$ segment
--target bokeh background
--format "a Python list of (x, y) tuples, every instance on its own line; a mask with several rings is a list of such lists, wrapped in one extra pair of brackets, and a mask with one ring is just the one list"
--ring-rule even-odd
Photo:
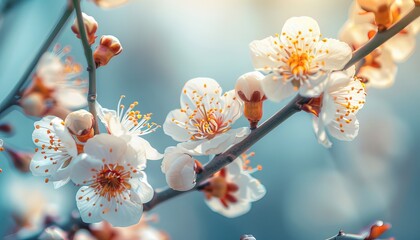
[[(190, 193), (162, 204), (151, 212), (158, 214), (160, 219), (155, 226), (166, 231), (174, 240), (197, 239), (203, 240), (224, 239), (239, 239), (240, 234), (251, 233), (259, 240), (284, 239), (326, 239), (341, 230), (355, 233), (378, 218), (393, 224), (392, 230), (386, 235), (406, 240), (419, 239), (420, 189), (420, 107), (420, 81), (419, 72), (420, 52), (418, 48), (408, 61), (400, 65), (395, 85), (387, 90), (369, 89), (367, 103), (359, 114), (360, 132), (358, 139), (350, 143), (336, 142), (330, 151), (318, 144), (312, 130), (311, 117), (305, 113), (295, 115), (256, 144), (251, 150), (257, 153), (251, 162), (263, 165), (263, 171), (253, 174), (267, 187), (267, 194), (263, 199), (255, 203), (248, 214), (234, 219), (229, 219), (211, 211), (204, 202), (202, 192)], [(154, 121), (161, 124), (170, 110), (178, 108), (180, 92), (184, 83), (193, 77), (210, 77), (216, 79), (225, 90), (233, 89), (236, 79), (242, 74), (253, 70), (248, 47), (249, 42), (280, 32), (284, 22), (291, 16), (311, 16), (317, 20), (325, 37), (337, 37), (339, 30), (346, 20), (351, 0), (293, 0), (131, 0), (128, 4), (109, 10), (100, 9), (90, 1), (83, 1), (83, 11), (95, 17), (99, 24), (98, 35), (109, 34), (118, 36), (124, 48), (123, 53), (97, 71), (98, 87), (98, 99), (104, 107), (115, 108), (120, 95), (125, 94), (127, 103), (139, 99), (139, 109), (144, 112), (153, 112)], [(0, 101), (21, 77), (62, 12), (66, 1), (62, 0), (21, 0), (7, 14), (0, 17)], [(0, 236), (6, 236), (16, 226), (11, 215), (36, 203), (38, 198), (55, 204), (57, 213), (70, 215), (75, 206), (73, 185), (57, 190), (42, 180), (14, 170), (5, 153), (0, 155), (0, 167), (4, 170), (0, 175)], [(18, 107), (0, 121), (12, 123), (16, 133), (12, 136), (0, 136), (11, 146), (29, 151), (34, 148), (31, 137), (34, 119), (26, 117)], [(55, 42), (71, 46), (74, 59), (86, 66), (80, 41), (70, 30), (74, 15)], [(166, 185), (159, 161), (150, 162), (146, 171), (152, 186), (158, 188)], [(145, 137), (161, 152), (176, 143), (160, 130)], [(264, 106), (264, 118), (269, 117), (284, 105), (268, 102)], [(248, 123), (242, 118), (236, 125), (243, 126)], [(0, 0), (0, 7), (6, 1)]]

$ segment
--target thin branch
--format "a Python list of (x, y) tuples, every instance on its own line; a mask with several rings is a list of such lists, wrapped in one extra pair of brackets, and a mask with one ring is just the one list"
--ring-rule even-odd
[(20, 93), (21, 89), (27, 82), (30, 78), (30, 76), (43, 54), (46, 52), (65, 24), (73, 11), (73, 7), (69, 5), (67, 6), (58, 22), (56, 24), (46, 40), (41, 47), (35, 57), (30, 64), (21, 78), (10, 92), (6, 97), (0, 106), (0, 113), (4, 111), (15, 104), (16, 104), (20, 97)]
[[(161, 190), (156, 190), (153, 199), (149, 202), (144, 204), (144, 210), (148, 211), (152, 209), (157, 205), (170, 199), (191, 191), (197, 190), (198, 186), (218, 171), (236, 159), (237, 157), (248, 149), (259, 140), (287, 119), (297, 112), (301, 111), (300, 106), (308, 102), (311, 98), (305, 98), (298, 95), (282, 109), (257, 128), (250, 133), (250, 135), (240, 142), (230, 148), (225, 152), (213, 158), (209, 163), (204, 166), (202, 173), (197, 176), (197, 183), (195, 187), (188, 191), (178, 191), (168, 188)], [(388, 29), (382, 32), (380, 32), (366, 44), (354, 52), (352, 57), (349, 62), (345, 65), (344, 69), (346, 69), (363, 59), (375, 49), (391, 38), (393, 36), (397, 34), (418, 17), (420, 16), (420, 6), (416, 6), (413, 10), (398, 22)]]
[(89, 111), (93, 115), (95, 119), (94, 124), (94, 130), (95, 134), (99, 134), (97, 117), (95, 105), (96, 101), (96, 67), (93, 56), (92, 50), (87, 38), (86, 29), (83, 20), (82, 13), (80, 5), (80, 0), (73, 0), (73, 4), (75, 8), (77, 17), (77, 22), (80, 33), (81, 40), (83, 47), (86, 60), (88, 65), (87, 70), (89, 73), (89, 83), (88, 96), (87, 96)]

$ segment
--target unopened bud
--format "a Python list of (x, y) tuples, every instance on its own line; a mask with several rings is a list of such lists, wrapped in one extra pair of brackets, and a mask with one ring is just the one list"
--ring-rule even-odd
[(119, 6), (129, 1), (127, 0), (93, 0), (97, 6), (105, 8), (110, 8)]
[(97, 66), (103, 66), (107, 64), (110, 60), (113, 57), (119, 54), (122, 50), (123, 49), (120, 42), (116, 37), (109, 35), (103, 35), (100, 40), (100, 44), (96, 49), (94, 53), (94, 59)]
[(9, 147), (8, 146), (5, 150), (10, 157), (15, 168), (22, 172), (29, 172), (30, 169), (29, 168), (31, 160), (33, 156), (33, 154), (27, 152), (17, 151), (14, 150)]
[[(93, 17), (88, 15), (84, 13), (82, 13), (83, 21), (86, 30), (86, 34), (88, 39), (88, 43), (91, 45), (94, 43), (97, 36), (95, 34), (97, 30), (98, 26), (98, 24), (96, 20)], [(77, 18), (76, 18), (71, 28), (74, 33), (76, 34), (77, 38), (81, 38), (80, 33), (79, 27), (78, 25)]]
[(42, 94), (35, 92), (34, 92), (22, 98), (19, 103), (23, 110), (25, 114), (32, 116), (38, 117), (42, 117), (45, 114), (47, 107)]
[(370, 12), (374, 13), (375, 17), (375, 21), (379, 31), (382, 31), (388, 28), (393, 22), (393, 18), (391, 9), (391, 5), (393, 4), (395, 0), (357, 0), (357, 1), (362, 9), (368, 12)]
[(236, 83), (235, 90), (240, 99), (244, 102), (244, 114), (250, 122), (251, 129), (255, 129), (263, 114), (263, 102), (266, 98), (261, 86), (261, 82), (264, 78), (264, 75), (259, 72), (255, 71), (253, 72), (247, 73), (239, 77)]
[(76, 136), (78, 140), (82, 142), (86, 142), (86, 141), (94, 136), (94, 131), (93, 126), (95, 121), (93, 115), (89, 112), (85, 110), (77, 110), (79, 111), (70, 112), (72, 113), (68, 114), (65, 120), (65, 125), (72, 135)]
[(4, 133), (5, 134), (12, 134), (13, 132), (13, 128), (10, 124), (6, 123), (2, 124), (0, 124), (0, 132)]

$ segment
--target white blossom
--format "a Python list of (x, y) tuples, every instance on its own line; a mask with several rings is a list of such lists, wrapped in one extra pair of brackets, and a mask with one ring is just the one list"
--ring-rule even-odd
[(150, 160), (157, 160), (163, 157), (156, 149), (152, 147), (148, 141), (141, 137), (142, 136), (156, 131), (160, 126), (154, 122), (150, 122), (151, 118), (151, 113), (143, 114), (139, 111), (133, 109), (138, 105), (137, 101), (129, 105), (128, 109), (124, 111), (125, 106), (120, 103), (125, 96), (121, 96), (116, 111), (104, 108), (97, 102), (96, 106), (99, 118), (106, 127), (109, 133), (118, 137), (129, 136), (129, 140), (134, 144), (142, 147), (145, 157)]
[(206, 196), (206, 203), (212, 210), (230, 218), (237, 217), (246, 213), (251, 209), (251, 203), (260, 200), (265, 195), (266, 191), (265, 187), (256, 179), (251, 176), (252, 171), (247, 165), (247, 155), (240, 157), (217, 173), (209, 180), (209, 184), (203, 190)]
[(171, 111), (168, 115), (163, 126), (164, 132), (176, 141), (180, 142), (177, 147), (182, 149), (192, 155), (202, 155), (217, 154), (224, 151), (232, 145), (244, 139), (250, 131), (246, 128), (232, 129), (232, 125), (242, 114), (242, 109), (241, 102), (237, 98), (234, 90), (227, 92), (222, 95), (222, 90), (218, 83), (214, 80), (209, 78), (196, 78), (188, 81), (185, 85), (181, 94), (181, 108)]
[(318, 96), (322, 91), (322, 84), (332, 70), (341, 70), (350, 59), (352, 51), (350, 47), (345, 43), (334, 39), (326, 38), (321, 39), (319, 27), (316, 21), (309, 17), (292, 17), (284, 24), (281, 34), (274, 37), (271, 36), (264, 39), (251, 42), (250, 47), (251, 52), (255, 69), (266, 73), (267, 75), (262, 82), (263, 91), (269, 99), (275, 101), (279, 101), (289, 96), (298, 90), (302, 96), (311, 97)]
[(71, 178), (74, 183), (82, 186), (78, 191), (76, 196), (77, 206), (79, 210), (83, 221), (89, 223), (95, 223), (105, 220), (114, 226), (129, 226), (135, 224), (140, 220), (143, 209), (143, 204), (151, 200), (153, 196), (154, 192), (152, 188), (147, 181), (146, 174), (141, 170), (144, 170), (146, 159), (142, 158), (137, 149), (134, 148), (124, 140), (115, 136), (107, 134), (100, 134), (88, 140), (84, 147), (84, 153), (79, 156), (72, 172)]
[(333, 72), (326, 83), (325, 90), (323, 94), (319, 98), (311, 100), (309, 104), (314, 115), (313, 124), (315, 132), (318, 138), (318, 141), (326, 147), (331, 147), (332, 144), (329, 139), (327, 133), (337, 139), (344, 141), (351, 141), (357, 136), (359, 129), (359, 123), (356, 117), (357, 112), (364, 106), (366, 95), (364, 85), (356, 78), (354, 78), (354, 67), (353, 67), (346, 71)]

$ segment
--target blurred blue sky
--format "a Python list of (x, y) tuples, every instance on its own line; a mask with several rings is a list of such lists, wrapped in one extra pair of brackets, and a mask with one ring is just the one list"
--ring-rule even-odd
[[(360, 112), (360, 138), (350, 143), (336, 143), (330, 151), (317, 144), (312, 128), (311, 117), (304, 112), (294, 116), (257, 143), (251, 150), (256, 152), (253, 163), (262, 165), (264, 170), (254, 175), (267, 187), (267, 196), (255, 203), (249, 213), (236, 219), (228, 219), (210, 210), (204, 202), (202, 193), (190, 193), (165, 203), (153, 210), (161, 216), (157, 227), (167, 231), (174, 240), (193, 239), (238, 239), (241, 234), (248, 233), (254, 234), (258, 240), (285, 239), (307, 240), (328, 238), (340, 230), (355, 232), (375, 220), (380, 219), (394, 224), (390, 234), (400, 239), (414, 240), (420, 226), (419, 213), (420, 188), (418, 187), (420, 167), (420, 114), (418, 104), (420, 100), (420, 81), (419, 72), (420, 53), (418, 49), (408, 61), (400, 65), (396, 83), (393, 87), (383, 90), (369, 89), (366, 107)], [(139, 109), (144, 112), (153, 112), (154, 121), (162, 125), (168, 111), (179, 107), (179, 96), (184, 82), (195, 77), (210, 77), (216, 79), (226, 91), (233, 88), (237, 77), (252, 70), (248, 46), (249, 42), (280, 32), (285, 20), (293, 16), (311, 16), (317, 20), (325, 37), (336, 37), (346, 18), (351, 0), (297, 0), (293, 1), (275, 0), (133, 0), (118, 9), (102, 10), (89, 1), (83, 1), (83, 10), (99, 22), (98, 35), (109, 34), (118, 36), (125, 50), (97, 72), (98, 100), (104, 107), (115, 108), (120, 95), (125, 94), (127, 103), (139, 99)], [(66, 0), (22, 0), (19, 4), (0, 20), (0, 99), (7, 94), (22, 75), (63, 10)], [(17, 134), (10, 138), (3, 137), (10, 145), (29, 150), (34, 148), (31, 137), (34, 119), (28, 119), (18, 109), (1, 121), (13, 123)], [(13, 172), (6, 155), (2, 154), (0, 164), (4, 171), (0, 176), (0, 210), (2, 215), (11, 214), (9, 196)], [(81, 43), (70, 30), (73, 15), (56, 42), (73, 47), (71, 54), (78, 62), (85, 65)], [(150, 162), (146, 171), (151, 184), (156, 188), (165, 186), (165, 179), (160, 170), (160, 162)], [(176, 143), (160, 130), (145, 137), (161, 152)], [(264, 107), (266, 119), (284, 105), (267, 102)], [(11, 226), (12, 220), (0, 225), (0, 234)], [(243, 126), (248, 123), (242, 118), (236, 125)], [(73, 191), (70, 186), (57, 192)]]

